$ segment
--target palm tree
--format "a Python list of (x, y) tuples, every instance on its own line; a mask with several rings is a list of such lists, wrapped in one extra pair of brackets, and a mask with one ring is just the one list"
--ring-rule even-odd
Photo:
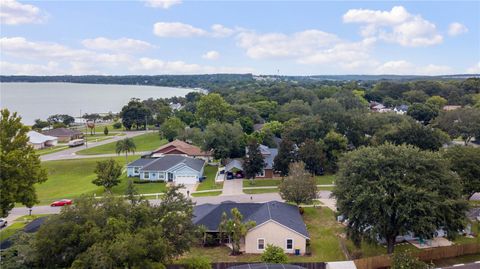
[(118, 154), (122, 154), (120, 153), (125, 152), (126, 160), (127, 165), (128, 163), (128, 153), (134, 153), (136, 149), (136, 146), (133, 140), (133, 139), (127, 137), (127, 138), (117, 141), (116, 146), (116, 153)]

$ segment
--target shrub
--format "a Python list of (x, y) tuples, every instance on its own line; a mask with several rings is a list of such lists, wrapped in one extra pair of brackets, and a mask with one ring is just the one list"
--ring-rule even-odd
[(109, 132), (108, 128), (106, 127), (108, 126), (105, 126), (104, 131), (104, 135), (106, 135), (107, 136)]
[(268, 263), (272, 263), (283, 264), (287, 263), (288, 259), (287, 255), (283, 252), (285, 251), (280, 247), (269, 244), (268, 244), (265, 250), (261, 256), (262, 263), (263, 262)]
[(113, 124), (113, 128), (116, 129), (120, 129), (122, 127), (122, 123), (120, 122), (116, 122)]
[(209, 259), (205, 257), (192, 257), (192, 258), (185, 259), (183, 268), (186, 269), (210, 269), (212, 268)]

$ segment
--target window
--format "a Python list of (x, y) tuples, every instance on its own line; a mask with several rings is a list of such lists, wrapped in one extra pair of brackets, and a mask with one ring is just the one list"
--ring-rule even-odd
[(161, 172), (160, 174), (159, 172), (159, 179), (165, 179), (165, 174)]
[(286, 249), (288, 250), (292, 250), (293, 248), (293, 239), (287, 239), (286, 242)]
[(139, 173), (139, 167), (134, 167), (134, 173), (137, 174)]
[(265, 247), (265, 239), (259, 239), (257, 240), (258, 242), (258, 248), (259, 250), (263, 250)]
[(144, 172), (144, 179), (149, 179), (149, 172)]

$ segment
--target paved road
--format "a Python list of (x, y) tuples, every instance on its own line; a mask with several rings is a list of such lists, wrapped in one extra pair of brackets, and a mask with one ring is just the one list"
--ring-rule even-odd
[[(76, 151), (77, 152), (86, 148), (85, 146), (81, 146), (77, 147), (71, 148), (53, 153), (40, 156), (40, 160), (43, 161), (61, 160), (68, 159), (94, 158), (99, 157), (107, 157), (116, 156), (116, 154), (94, 155), (76, 155)], [(125, 132), (126, 136), (114, 136), (110, 139), (105, 140), (97, 142), (88, 142), (88, 148), (90, 148), (106, 144), (120, 140), (129, 137), (129, 138), (144, 134), (148, 131), (128, 131), (130, 132)]]
[[(257, 194), (247, 195), (249, 194), (229, 195), (212, 196), (204, 197), (191, 197), (192, 201), (193, 201), (197, 204), (205, 204), (207, 203), (216, 204), (227, 201), (240, 202), (251, 202), (258, 203), (270, 201), (283, 201), (283, 200), (278, 193), (267, 193), (263, 194)], [(47, 205), (43, 206), (36, 206), (32, 208), (32, 214), (55, 214), (60, 213), (61, 207), (51, 207)], [(6, 218), (9, 224), (19, 217), (30, 214), (28, 208), (24, 207), (17, 207), (12, 210), (7, 218)], [(319, 194), (320, 199), (329, 199), (331, 192), (329, 191), (320, 191)], [(158, 204), (161, 200), (148, 200), (153, 204)]]
[[(223, 195), (219, 196), (199, 197), (191, 197), (193, 201), (199, 204), (204, 204), (208, 203), (217, 204), (225, 201), (242, 202), (257, 202), (278, 201), (283, 201), (278, 193), (268, 193), (264, 194), (247, 195), (245, 194), (237, 195)], [(17, 207), (11, 210), (9, 215), (6, 219), (9, 225), (13, 223), (14, 220), (22, 216), (29, 214), (29, 209), (25, 207)], [(51, 207), (47, 205), (42, 206), (36, 206), (32, 208), (32, 214), (57, 214), (61, 211), (61, 207)], [(161, 200), (148, 200), (153, 204), (158, 204)]]
[(443, 267), (443, 269), (479, 269), (480, 267), (480, 261), (476, 261), (478, 262), (468, 264), (456, 265), (449, 267)]

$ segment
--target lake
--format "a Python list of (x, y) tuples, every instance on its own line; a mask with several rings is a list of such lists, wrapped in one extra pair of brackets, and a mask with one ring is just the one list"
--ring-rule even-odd
[(77, 117), (85, 113), (94, 113), (119, 112), (126, 103), (132, 98), (139, 98), (143, 100), (150, 98), (167, 98), (175, 96), (184, 96), (195, 89), (151, 86), (127, 85), (95, 84), (59, 83), (0, 83), (0, 108), (7, 108), (11, 111), (16, 111), (22, 118), (23, 123), (29, 125), (33, 124), (35, 119), (40, 119), (44, 120), (49, 116), (55, 114), (66, 114)]

